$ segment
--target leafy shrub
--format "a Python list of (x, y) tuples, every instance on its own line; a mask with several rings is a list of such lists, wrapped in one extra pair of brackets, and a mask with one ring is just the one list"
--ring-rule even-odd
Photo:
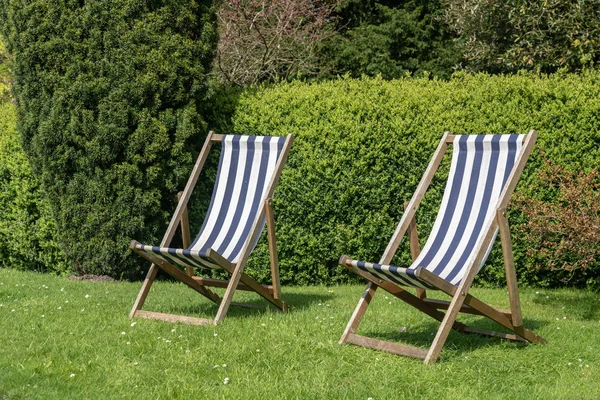
[(543, 166), (539, 171), (539, 180), (546, 190), (527, 196), (521, 194), (516, 199), (516, 205), (528, 220), (527, 224), (520, 225), (518, 230), (529, 245), (526, 252), (528, 265), (536, 270), (539, 274), (553, 274), (565, 282), (581, 287), (587, 286), (596, 289), (600, 288), (599, 276), (600, 258), (600, 181), (597, 167), (586, 173), (581, 170), (569, 170), (546, 158)]
[[(348, 275), (337, 268), (337, 259), (343, 253), (360, 259), (379, 260), (403, 211), (403, 204), (412, 195), (443, 132), (447, 130), (457, 133), (526, 133), (533, 128), (540, 132), (537, 146), (560, 165), (587, 171), (595, 167), (600, 156), (600, 133), (597, 118), (600, 112), (600, 73), (588, 73), (577, 75), (538, 75), (526, 73), (510, 76), (471, 75), (460, 73), (447, 82), (425, 79), (403, 79), (386, 81), (380, 78), (340, 79), (332, 82), (282, 84), (242, 94), (233, 119), (235, 131), (254, 134), (294, 134), (296, 138), (274, 199), (282, 280), (288, 283), (330, 283), (348, 280)], [(421, 242), (425, 242), (440, 201), (449, 161), (447, 156), (417, 214)], [(525, 283), (561, 285), (560, 276), (550, 274), (537, 281), (535, 271), (526, 270), (528, 241), (512, 229), (518, 275)], [(549, 193), (554, 189), (545, 187), (537, 172), (542, 162), (536, 148), (517, 187), (517, 192), (526, 195)], [(480, 280), (502, 285), (504, 275), (500, 247), (496, 245)], [(257, 275), (266, 274), (267, 246), (263, 239), (258, 246), (248, 268)], [(393, 261), (397, 265), (406, 265), (409, 261), (407, 239)], [(510, 225), (526, 223), (526, 217), (513, 207), (510, 211)]]
[(134, 237), (146, 242), (157, 242), (164, 232), (165, 222), (175, 203), (175, 194), (186, 180), (207, 128), (202, 116), (205, 111), (206, 80), (216, 44), (213, 5), (211, 0), (144, 1), (128, 0), (94, 0), (85, 2), (32, 0), (26, 1), (0, 0), (0, 23), (7, 47), (13, 58), (14, 92), (18, 106), (18, 130), (35, 175), (39, 176), (56, 220), (60, 246), (70, 264), (78, 264), (81, 271), (119, 276), (139, 276), (140, 260), (127, 251), (129, 240)]
[[(8, 99), (4, 101), (0, 100), (0, 267), (6, 267), (31, 270), (60, 272), (68, 269), (65, 259), (56, 242), (56, 227), (51, 215), (49, 205), (19, 143), (19, 137), (15, 129), (16, 121), (16, 113), (15, 106)], [(0, 85), (0, 92), (4, 88)]]

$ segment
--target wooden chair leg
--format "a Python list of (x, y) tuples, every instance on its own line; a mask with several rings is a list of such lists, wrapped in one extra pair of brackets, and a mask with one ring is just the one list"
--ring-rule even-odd
[(508, 291), (513, 325), (516, 327), (522, 326), (522, 315), (518, 290), (516, 272), (514, 262), (510, 232), (505, 208), (503, 208), (498, 210), (497, 215), (499, 226), (502, 249), (504, 260)]
[(439, 329), (438, 330), (430, 348), (424, 360), (425, 364), (432, 364), (436, 362), (439, 356), (451, 329), (455, 324), (457, 316), (463, 305), (465, 299), (465, 295), (470, 286), (470, 284), (456, 293), (451, 302)]
[(141, 310), (148, 294), (151, 286), (157, 275), (158, 271), (158, 267), (154, 264), (152, 264), (148, 272), (136, 299), (136, 300), (129, 315), (130, 319), (134, 317), (137, 311)]
[(269, 246), (270, 262), (273, 290), (273, 295), (275, 299), (281, 299), (281, 291), (279, 271), (278, 258), (276, 243), (275, 223), (273, 210), (272, 207), (272, 201), (270, 198), (265, 200), (265, 207), (268, 239)]
[(348, 339), (349, 335), (353, 334), (357, 330), (360, 323), (373, 297), (378, 286), (372, 282), (369, 282), (366, 287), (361, 298), (358, 303), (357, 307), (351, 317), (343, 334), (339, 341), (339, 344), (344, 344)]

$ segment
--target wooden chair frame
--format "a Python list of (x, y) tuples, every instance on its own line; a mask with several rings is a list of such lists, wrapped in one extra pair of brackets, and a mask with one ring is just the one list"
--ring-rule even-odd
[[(242, 306), (258, 307), (239, 303), (231, 303), (236, 289), (254, 291), (282, 311), (286, 311), (289, 307), (281, 299), (281, 293), (275, 231), (275, 223), (271, 200), (293, 141), (292, 135), (287, 135), (272, 177), (268, 185), (264, 204), (254, 221), (249, 234), (243, 246), (238, 262), (233, 264), (212, 249), (208, 250), (207, 257), (211, 262), (218, 265), (231, 274), (230, 280), (220, 280), (194, 276), (194, 268), (186, 267), (186, 274), (178, 268), (151, 254), (136, 249), (136, 241), (131, 242), (130, 248), (145, 258), (152, 262), (129, 316), (163, 320), (171, 322), (180, 322), (198, 325), (216, 325), (223, 320), (231, 304)], [(141, 309), (157, 275), (159, 268), (220, 306), (214, 320), (147, 311)], [(224, 136), (210, 131), (207, 137), (184, 190), (178, 194), (179, 199), (178, 204), (160, 245), (168, 248), (179, 224), (181, 226), (183, 245), (186, 248), (190, 246), (191, 241), (188, 218), (187, 205), (213, 143), (221, 143)], [(261, 231), (262, 221), (266, 217), (272, 285), (262, 285), (243, 272), (254, 243)], [(216, 287), (227, 288), (222, 298), (206, 287)]]
[[(487, 222), (483, 229), (485, 234), (475, 245), (475, 257), (470, 257), (463, 279), (457, 287), (420, 266), (414, 271), (417, 277), (452, 297), (451, 301), (428, 299), (425, 290), (418, 288), (416, 296), (401, 287), (360, 271), (352, 270), (369, 281), (363, 294), (339, 342), (352, 344), (421, 359), (427, 364), (435, 363), (451, 329), (466, 333), (475, 333), (499, 337), (512, 340), (545, 343), (543, 338), (523, 327), (514, 261), (506, 208), (538, 136), (537, 131), (531, 130), (525, 139), (523, 146), (496, 205), (496, 217)], [(387, 341), (361, 336), (355, 333), (378, 287), (383, 289), (442, 323), (429, 349), (425, 349)], [(502, 310), (486, 304), (468, 293), (480, 265), (494, 237), (497, 228), (499, 228), (506, 273), (510, 305), (511, 310)], [(419, 205), (449, 145), (453, 143), (454, 137), (450, 132), (445, 132), (413, 196), (406, 206), (405, 211), (379, 263), (389, 265), (403, 237), (409, 230), (410, 249), (413, 262), (420, 253), (415, 216)], [(470, 327), (456, 320), (459, 312), (482, 315), (502, 325), (514, 334), (507, 334)], [(339, 264), (351, 269), (351, 260), (343, 255)], [(446, 309), (446, 314), (439, 310)]]

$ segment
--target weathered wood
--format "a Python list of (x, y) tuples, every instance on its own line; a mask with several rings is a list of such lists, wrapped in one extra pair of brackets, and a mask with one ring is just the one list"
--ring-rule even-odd
[(220, 134), (214, 134), (214, 132), (210, 138), (210, 139), (212, 143), (221, 143), (223, 139), (226, 135)]
[[(421, 251), (419, 243), (417, 228), (416, 214), (411, 221), (408, 228), (409, 234), (409, 240), (411, 256), (413, 262), (417, 259)], [(426, 298), (426, 289), (417, 288), (416, 291), (417, 297), (422, 299)], [(409, 202), (405, 202), (404, 206), (406, 211)]]
[[(399, 286), (381, 279), (376, 278), (372, 275), (359, 270), (351, 270), (356, 274), (387, 291), (389, 293), (437, 320), (442, 321), (445, 314), (439, 311), (425, 299), (421, 299)], [(453, 327), (460, 332), (464, 326), (461, 322), (457, 322)], [(340, 263), (350, 269), (350, 268), (346, 259), (344, 264)]]
[(424, 359), (427, 353), (427, 350), (420, 348), (392, 342), (375, 339), (351, 333), (347, 337), (346, 342), (352, 344), (373, 349), (414, 358)]
[[(183, 248), (188, 249), (191, 244), (191, 238), (189, 225), (188, 210), (187, 205), (184, 209), (180, 222), (181, 231), (182, 235), (182, 242)], [(194, 268), (186, 266), (186, 273), (190, 276), (194, 276)], [(183, 194), (183, 192), (178, 192), (178, 201), (180, 201)]]
[(423, 197), (445, 154), (448, 144), (445, 142), (450, 132), (445, 132), (436, 150), (432, 159), (429, 164), (406, 209), (382, 257), (378, 264), (389, 264), (398, 248), (403, 237), (416, 212)]
[[(240, 282), (261, 296), (281, 310), (286, 311), (288, 307), (286, 303), (273, 297), (272, 293), (255, 280), (241, 271), (237, 285), (239, 286)], [(227, 271), (233, 276), (235, 272), (235, 266), (218, 253), (212, 249), (208, 249), (207, 253), (207, 258)], [(229, 290), (232, 286), (232, 279), (230, 279), (226, 289)], [(215, 325), (219, 322), (215, 318)], [(237, 286), (232, 288), (235, 290)]]
[(512, 322), (515, 326), (522, 326), (522, 318), (520, 302), (518, 290), (516, 273), (512, 249), (512, 243), (510, 235), (510, 230), (506, 213), (506, 208), (498, 209), (497, 216), (501, 240), (502, 249), (504, 261), (510, 305), (511, 306)]
[[(160, 245), (162, 247), (168, 247), (174, 235), (184, 210), (187, 206), (190, 196), (197, 181), (212, 145), (212, 140), (214, 136), (214, 132), (210, 131), (207, 136), (204, 144), (181, 197)], [(153, 263), (150, 268), (130, 313), (130, 317), (143, 307), (145, 300), (153, 282), (156, 277), (158, 270)]]
[(218, 295), (214, 293), (197, 282), (191, 277), (184, 273), (176, 267), (152, 254), (142, 251), (136, 248), (137, 241), (132, 241), (130, 248), (146, 259), (152, 262), (174, 278), (182, 282), (215, 303), (219, 304), (221, 300)]
[[(426, 303), (437, 309), (442, 310), (447, 310), (450, 304), (450, 301), (428, 298), (423, 299)], [(464, 304), (460, 311), (461, 313), (477, 315), (484, 316), (484, 314), (468, 305)], [(496, 310), (503, 314), (510, 319), (511, 317), (511, 310), (497, 309)]]
[[(452, 325), (461, 309), (467, 293), (471, 286), (480, 264), (485, 256), (487, 249), (494, 237), (497, 226), (497, 219), (494, 217), (484, 223), (483, 231), (485, 235), (479, 239), (474, 248), (475, 257), (471, 257), (467, 265), (465, 266), (466, 272), (462, 279), (460, 284), (443, 321), (435, 337), (431, 347), (425, 360), (426, 364), (434, 363), (437, 359), (446, 340)], [(515, 162), (515, 165), (510, 173), (505, 187), (501, 193), (497, 204), (496, 209), (500, 209), (506, 207), (531, 152), (537, 136), (537, 132), (533, 130), (526, 137), (522, 148)]]
[(339, 340), (339, 344), (345, 344), (351, 334), (352, 336), (357, 329), (373, 297), (378, 286), (372, 282), (369, 282), (366, 287), (346, 327), (344, 332)]
[[(254, 221), (248, 236), (241, 251), (239, 260), (235, 267), (230, 280), (230, 284), (226, 290), (218, 310), (215, 320), (215, 324), (219, 324), (225, 316), (231, 303), (235, 289), (242, 278), (243, 271), (247, 262), (247, 259), (252, 249), (252, 245), (257, 238), (265, 213), (264, 207), (261, 207), (259, 212)], [(268, 185), (264, 198), (266, 199), (271, 198), (279, 180), (283, 167), (288, 156), (293, 139), (292, 135), (287, 135), (281, 154), (276, 164), (275, 171)], [(280, 300), (274, 298), (268, 294), (264, 295), (265, 291), (261, 287), (257, 287), (259, 294), (275, 305), (283, 310), (287, 309), (287, 305)], [(243, 282), (252, 287), (248, 280)]]
[(179, 322), (194, 325), (210, 325), (214, 322), (210, 319), (206, 319), (172, 314), (167, 314), (156, 312), (146, 311), (142, 310), (138, 310), (133, 316), (138, 317), (149, 319), (155, 319), (170, 322)]
[(513, 334), (509, 334), (498, 332), (487, 330), (471, 327), (465, 327), (464, 333), (471, 333), (489, 336), (494, 337), (498, 337), (504, 339), (522, 342), (528, 341), (520, 336)]
[[(229, 284), (229, 280), (224, 280), (202, 277), (198, 276), (194, 276), (193, 279), (203, 286), (212, 287), (227, 288), (228, 284)], [(238, 285), (237, 290), (248, 291), (253, 291), (253, 289), (246, 285), (242, 281)], [(264, 288), (271, 293), (273, 292), (273, 285), (260, 285)]]
[(281, 299), (281, 292), (279, 270), (277, 249), (276, 242), (275, 221), (272, 206), (272, 199), (268, 197), (265, 201), (265, 208), (268, 238), (270, 258), (270, 264), (273, 289), (273, 295), (275, 299)]
[(136, 312), (140, 310), (144, 303), (149, 292), (151, 286), (157, 275), (159, 269), (155, 264), (151, 264), (150, 268), (147, 274), (140, 290), (132, 308), (129, 315), (129, 318), (133, 318), (135, 316)]

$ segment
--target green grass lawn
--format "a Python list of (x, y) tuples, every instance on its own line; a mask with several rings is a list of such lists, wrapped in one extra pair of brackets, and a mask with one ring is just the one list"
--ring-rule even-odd
[[(99, 283), (72, 281), (60, 277), (0, 269), (0, 399), (134, 398), (287, 399), (419, 399), (423, 398), (500, 399), (600, 399), (600, 295), (583, 291), (529, 289), (520, 291), (526, 324), (549, 341), (547, 345), (530, 345), (452, 332), (437, 364), (428, 367), (420, 361), (348, 345), (340, 346), (337, 342), (362, 292), (362, 286), (284, 288), (284, 298), (295, 307), (290, 313), (282, 313), (232, 307), (225, 321), (219, 326), (195, 326), (140, 319), (130, 320), (127, 316), (141, 283)], [(439, 324), (381, 291), (377, 294), (360, 327), (359, 333), (425, 347), (432, 339)], [(145, 307), (149, 310), (213, 318), (217, 308), (180, 284), (161, 282), (154, 285)], [(474, 294), (499, 306), (508, 307), (506, 291), (498, 289), (474, 289)], [(494, 324), (476, 316), (467, 316), (460, 319), (480, 328), (497, 329)], [(252, 293), (236, 294), (238, 301), (259, 301)]]

